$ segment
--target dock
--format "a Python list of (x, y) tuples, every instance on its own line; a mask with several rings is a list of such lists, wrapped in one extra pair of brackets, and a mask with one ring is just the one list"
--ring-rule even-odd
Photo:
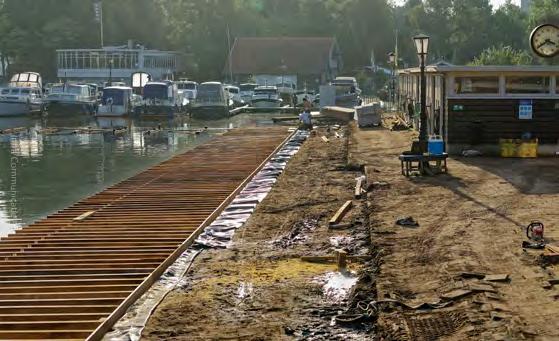
[(51, 340), (99, 340), (126, 311), (193, 242), (200, 233), (226, 206), (287, 140), (291, 134), (284, 127), (232, 130), (201, 146), (174, 157), (45, 218), (23, 228), (0, 240), (0, 339)]

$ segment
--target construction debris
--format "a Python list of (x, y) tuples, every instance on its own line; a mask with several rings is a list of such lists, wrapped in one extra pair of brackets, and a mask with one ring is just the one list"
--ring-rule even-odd
[(396, 224), (400, 226), (411, 227), (419, 227), (419, 223), (412, 218), (414, 217), (408, 216), (410, 217), (401, 218), (396, 221)]
[(343, 218), (352, 206), (352, 202), (353, 201), (349, 200), (345, 202), (330, 220), (329, 223), (329, 227), (333, 225), (337, 225)]

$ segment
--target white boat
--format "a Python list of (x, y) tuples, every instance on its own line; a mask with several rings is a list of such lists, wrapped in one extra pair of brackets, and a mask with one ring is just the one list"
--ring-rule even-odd
[(241, 98), (240, 89), (239, 87), (231, 85), (227, 85), (224, 87), (227, 92), (228, 93), (230, 98), (233, 102), (235, 107), (243, 106), (246, 102)]
[(74, 114), (79, 113), (84, 113), (91, 114), (95, 113), (97, 105), (97, 98), (93, 88), (85, 84), (76, 84), (66, 83), (52, 86), (48, 95), (45, 100), (46, 103), (46, 107), (50, 114), (57, 113), (70, 113)]
[(361, 99), (360, 97), (361, 91), (359, 88), (356, 78), (352, 77), (338, 77), (331, 83), (336, 89), (336, 97), (335, 101), (337, 106), (353, 108), (354, 107), (360, 105)]
[(96, 116), (106, 117), (113, 116), (125, 116), (134, 113), (135, 108), (141, 106), (141, 97), (137, 95), (133, 94), (133, 90), (131, 87), (115, 86), (104, 88), (100, 104), (97, 110)]
[(288, 95), (292, 96), (294, 94), (296, 87), (294, 83), (285, 80), (281, 83), (276, 84), (276, 86), (280, 95)]
[(315, 99), (316, 95), (314, 91), (303, 89), (304, 90), (299, 90), (295, 91), (295, 94), (297, 98), (297, 105), (302, 105), (303, 101), (305, 98), (312, 103), (316, 100)]
[(279, 94), (277, 87), (273, 86), (262, 86), (255, 88), (254, 94), (252, 98), (251, 103), (252, 107), (265, 108), (279, 108), (283, 102)]
[(259, 85), (252, 83), (244, 83), (239, 85), (241, 99), (246, 103), (250, 103), (254, 94), (254, 92), (255, 88)]
[(32, 113), (41, 113), (44, 109), (44, 101), (42, 91), (42, 81), (41, 76), (37, 73), (29, 72), (25, 72), (14, 75), (9, 82), (7, 87), (0, 90), (0, 116), (9, 116), (24, 115)]
[(219, 82), (206, 82), (199, 85), (197, 96), (191, 107), (191, 113), (192, 117), (202, 119), (216, 119), (228, 117), (230, 116), (230, 109), (233, 103), (228, 94), (225, 90), (223, 84)]
[(188, 104), (188, 100), (178, 90), (177, 84), (171, 81), (159, 81), (157, 82), (153, 81), (146, 84), (143, 89), (143, 94), (142, 109), (144, 114), (166, 114), (172, 116), (177, 113), (183, 112)]
[(183, 96), (188, 99), (189, 102), (191, 102), (195, 99), (197, 95), (198, 83), (193, 81), (178, 81), (177, 84), (178, 90), (183, 93)]

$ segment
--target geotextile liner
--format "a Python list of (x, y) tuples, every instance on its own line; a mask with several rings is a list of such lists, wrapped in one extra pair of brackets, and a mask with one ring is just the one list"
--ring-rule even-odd
[(182, 280), (196, 258), (204, 249), (213, 248), (227, 248), (231, 243), (235, 230), (243, 226), (258, 205), (268, 194), (279, 177), (283, 172), (290, 158), (298, 152), (304, 142), (309, 137), (309, 132), (298, 130), (249, 182), (222, 213), (219, 217), (210, 224), (196, 240), (165, 272), (152, 286), (147, 292), (130, 307), (125, 315), (113, 326), (113, 330), (105, 335), (104, 340), (112, 340), (133, 341), (140, 340), (142, 332), (149, 318), (168, 293), (183, 284)]

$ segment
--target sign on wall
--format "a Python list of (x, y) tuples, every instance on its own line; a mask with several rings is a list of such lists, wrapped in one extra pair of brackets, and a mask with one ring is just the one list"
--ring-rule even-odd
[(519, 107), (519, 119), (524, 120), (531, 120), (533, 117), (533, 109), (532, 100), (520, 100)]

